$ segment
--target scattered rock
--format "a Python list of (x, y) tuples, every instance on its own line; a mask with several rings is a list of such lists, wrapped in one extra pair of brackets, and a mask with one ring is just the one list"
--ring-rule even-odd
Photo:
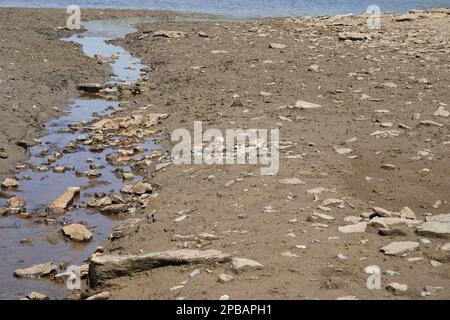
[(129, 208), (129, 205), (127, 204), (120, 203), (118, 204), (114, 204), (108, 205), (100, 209), (100, 211), (102, 214), (109, 215), (119, 215), (119, 214), (127, 212)]
[(450, 112), (445, 109), (445, 107), (441, 107), (443, 106), (439, 107), (438, 108), (434, 113), (433, 116), (437, 117), (441, 117), (448, 118), (450, 116)]
[(260, 263), (256, 261), (248, 259), (242, 258), (233, 258), (232, 261), (232, 269), (237, 273), (245, 271), (254, 270), (260, 270), (264, 268), (264, 266)]
[(178, 38), (185, 37), (187, 34), (185, 32), (179, 31), (172, 31), (158, 30), (160, 31), (155, 31), (153, 34), (154, 37), (158, 37), (173, 38)]
[(424, 121), (419, 121), (420, 125), (429, 126), (443, 127), (444, 125), (440, 123), (430, 120), (422, 120)]
[(118, 224), (112, 231), (110, 235), (110, 240), (115, 240), (120, 239), (131, 234), (138, 232), (139, 228), (139, 224), (142, 220), (138, 218), (132, 218), (124, 221)]
[(445, 238), (450, 238), (450, 214), (443, 214), (434, 216), (426, 217), (426, 222), (425, 222), (417, 227), (416, 231), (419, 235), (432, 237)]
[(400, 212), (401, 216), (401, 218), (407, 219), (416, 220), (416, 217), (414, 212), (408, 207), (404, 207)]
[(148, 193), (152, 193), (153, 188), (151, 184), (143, 182), (139, 182), (135, 184), (129, 184), (124, 186), (121, 191), (122, 193), (129, 194), (142, 195)]
[(314, 72), (318, 72), (320, 71), (319, 69), (319, 65), (317, 64), (313, 64), (308, 67), (308, 71)]
[(365, 232), (367, 227), (367, 223), (365, 222), (361, 222), (356, 224), (344, 226), (339, 227), (338, 230), (343, 233), (360, 233)]
[(98, 83), (82, 83), (77, 86), (77, 89), (83, 91), (91, 93), (98, 93), (102, 88), (103, 90), (103, 85), (102, 85)]
[(380, 249), (380, 251), (384, 253), (386, 255), (398, 255), (398, 254), (406, 252), (415, 250), (419, 247), (419, 243), (417, 242), (406, 241), (402, 242), (393, 242), (386, 246)]
[(111, 296), (110, 292), (106, 291), (99, 293), (91, 296), (86, 299), (87, 300), (108, 300)]
[(32, 292), (25, 297), (29, 300), (49, 300), (49, 299), (46, 295), (36, 292)]
[(395, 295), (401, 295), (406, 293), (408, 289), (408, 286), (405, 284), (394, 283), (396, 282), (392, 283), (391, 283), (386, 286), (386, 290), (387, 290)]
[(289, 185), (301, 185), (306, 183), (304, 182), (298, 178), (285, 178), (287, 179), (283, 179), (279, 180), (279, 183)]
[(218, 281), (221, 283), (226, 283), (230, 282), (234, 280), (234, 277), (230, 275), (226, 274), (220, 274), (219, 277)]
[(298, 100), (295, 105), (295, 108), (303, 110), (312, 109), (317, 109), (322, 107), (321, 105), (312, 103), (306, 101)]
[(283, 49), (287, 48), (287, 46), (283, 44), (273, 43), (272, 42), (269, 46), (270, 48), (275, 49)]
[(53, 262), (49, 262), (47, 263), (35, 265), (31, 267), (23, 269), (16, 269), (13, 274), (17, 277), (24, 278), (33, 278), (44, 277), (48, 276), (57, 272), (57, 266), (52, 263)]
[(344, 40), (359, 41), (370, 40), (371, 38), (369, 34), (360, 33), (354, 32), (340, 32), (338, 36), (339, 40)]
[(19, 182), (15, 179), (11, 178), (6, 178), (1, 184), (2, 187), (7, 188), (15, 188), (19, 186)]
[(59, 197), (54, 201), (52, 203), (49, 207), (52, 209), (65, 209), (74, 202), (73, 201), (73, 200), (76, 195), (80, 193), (80, 188), (78, 187), (69, 187), (64, 194)]
[(71, 225), (64, 226), (62, 230), (62, 231), (65, 236), (70, 238), (71, 240), (79, 242), (83, 242), (88, 241), (92, 239), (92, 234), (84, 225), (80, 224), (69, 224)]

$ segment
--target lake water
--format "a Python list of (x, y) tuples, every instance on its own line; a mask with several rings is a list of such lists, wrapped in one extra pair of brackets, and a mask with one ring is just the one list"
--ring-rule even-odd
[(352, 13), (357, 14), (365, 12), (368, 6), (374, 4), (379, 6), (382, 12), (406, 12), (410, 9), (424, 9), (434, 7), (450, 7), (450, 0), (129, 0), (125, 1), (121, 0), (0, 0), (0, 7), (67, 7), (70, 5), (78, 5), (82, 8), (124, 8), (170, 10), (181, 11), (209, 13), (213, 14), (230, 15), (240, 17), (269, 16), (293, 16), (316, 15), (331, 15)]

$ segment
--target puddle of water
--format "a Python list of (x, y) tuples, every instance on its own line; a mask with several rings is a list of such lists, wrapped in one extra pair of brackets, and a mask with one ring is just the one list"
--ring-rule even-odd
[[(71, 107), (66, 115), (47, 124), (48, 135), (42, 138), (42, 143), (32, 148), (27, 163), (31, 168), (18, 172), (16, 176), (20, 182), (19, 190), (9, 194), (25, 196), (27, 212), (32, 213), (42, 211), (69, 186), (78, 186), (82, 188), (80, 196), (75, 202), (75, 207), (57, 218), (58, 222), (66, 221), (70, 223), (86, 222), (93, 235), (93, 240), (86, 244), (77, 244), (64, 239), (61, 233), (61, 225), (38, 224), (34, 219), (23, 220), (13, 215), (0, 219), (0, 299), (17, 299), (33, 291), (41, 292), (53, 299), (60, 299), (70, 294), (63, 283), (58, 285), (50, 281), (40, 280), (17, 279), (12, 276), (15, 269), (28, 267), (40, 263), (52, 261), (56, 264), (64, 263), (80, 265), (95, 249), (97, 245), (106, 239), (118, 221), (88, 208), (81, 208), (76, 204), (87, 203), (95, 192), (112, 192), (119, 194), (124, 182), (114, 174), (114, 167), (106, 162), (105, 157), (114, 150), (110, 147), (100, 152), (91, 152), (88, 147), (77, 143), (75, 152), (67, 149), (62, 158), (49, 165), (47, 161), (47, 157), (63, 150), (75, 141), (82, 141), (89, 135), (76, 130), (67, 130), (69, 125), (89, 121), (109, 114), (118, 106), (118, 102), (97, 98), (81, 96), (71, 101)], [(89, 56), (100, 55), (109, 58), (114, 52), (119, 58), (110, 64), (114, 74), (109, 83), (139, 81), (142, 65), (139, 60), (120, 47), (107, 43), (108, 40), (123, 37), (135, 29), (127, 22), (107, 21), (97, 22), (93, 21), (83, 24), (88, 31), (81, 35), (76, 35), (64, 40), (82, 44), (84, 53)], [(75, 171), (84, 172), (89, 170), (91, 164), (85, 160), (92, 157), (101, 177), (94, 179), (78, 176)], [(63, 174), (54, 173), (51, 169), (58, 166), (75, 167), (75, 170), (67, 171)], [(151, 150), (157, 148), (151, 140), (139, 145)], [(43, 172), (35, 169), (42, 165), (48, 166), (50, 170)], [(33, 245), (23, 245), (19, 242), (23, 239), (30, 239)], [(6, 199), (0, 199), (0, 206), (6, 205)], [(151, 151), (140, 155), (150, 155)], [(123, 170), (131, 170), (124, 165)]]

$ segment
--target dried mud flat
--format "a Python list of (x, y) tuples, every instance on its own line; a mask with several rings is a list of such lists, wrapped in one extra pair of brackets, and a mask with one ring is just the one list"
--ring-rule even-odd
[[(128, 187), (124, 190), (128, 213), (121, 214), (125, 219), (92, 258), (89, 269), (90, 289), (82, 294), (83, 298), (98, 293), (93, 299), (219, 299), (267, 298), (282, 299), (449, 299), (450, 223), (448, 196), (449, 151), (448, 115), (450, 96), (450, 10), (433, 10), (399, 16), (383, 14), (381, 31), (367, 30), (366, 17), (283, 18), (244, 22), (169, 22), (141, 25), (138, 32), (116, 42), (150, 65), (139, 84), (139, 94), (122, 96), (119, 110), (97, 128), (97, 134), (106, 134), (107, 130), (128, 138), (147, 125), (166, 147), (166, 155), (140, 165), (145, 183)], [(258, 167), (249, 165), (176, 166), (169, 163), (171, 131), (181, 127), (192, 129), (193, 121), (201, 121), (210, 128), (280, 128), (280, 172), (274, 176), (261, 176)], [(369, 290), (365, 284), (375, 265), (381, 269), (381, 290)], [(303, 109), (300, 100), (318, 104), (319, 108)]]

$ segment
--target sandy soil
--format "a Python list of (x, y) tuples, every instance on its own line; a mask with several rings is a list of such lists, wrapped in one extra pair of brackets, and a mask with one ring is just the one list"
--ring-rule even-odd
[[(120, 239), (104, 243), (105, 254), (135, 254), (179, 248), (217, 249), (236, 257), (256, 260), (264, 265), (264, 269), (234, 273), (229, 264), (176, 266), (153, 269), (110, 280), (90, 293), (108, 290), (114, 299), (162, 299), (167, 298), (216, 299), (225, 294), (232, 298), (331, 299), (350, 296), (362, 299), (411, 298), (449, 298), (449, 254), (440, 249), (449, 239), (421, 236), (405, 225), (390, 228), (387, 235), (379, 235), (376, 226), (359, 233), (342, 233), (338, 227), (370, 220), (360, 216), (378, 207), (389, 210), (391, 216), (409, 206), (418, 221), (428, 216), (447, 213), (448, 208), (449, 169), (448, 118), (433, 115), (439, 107), (447, 108), (450, 100), (450, 60), (449, 56), (450, 16), (446, 13), (414, 14), (403, 22), (390, 15), (383, 16), (381, 31), (367, 31), (366, 17), (332, 17), (292, 19), (276, 19), (246, 22), (170, 22), (140, 26), (138, 32), (118, 42), (152, 68), (148, 74), (152, 81), (141, 81), (142, 94), (121, 102), (122, 110), (113, 116), (129, 116), (138, 109), (148, 113), (169, 113), (155, 128), (162, 137), (168, 154), (171, 148), (170, 131), (180, 128), (192, 129), (194, 119), (211, 128), (280, 128), (281, 149), (279, 174), (261, 177), (258, 165), (202, 165), (170, 166), (144, 178), (160, 190), (144, 211), (143, 218), (153, 211), (156, 222), (142, 219), (138, 230)], [(68, 79), (60, 94), (49, 96), (52, 86), (37, 87), (44, 82), (30, 77), (22, 86), (13, 84), (7, 92), (24, 104), (30, 104), (32, 90), (46, 92), (49, 105), (63, 99), (79, 80), (94, 80), (103, 77), (105, 70), (79, 55), (79, 49), (39, 36), (50, 44), (44, 49), (60, 57), (53, 66)], [(394, 256), (386, 256), (379, 249), (395, 241), (418, 241), (418, 249)], [(369, 290), (365, 284), (369, 275), (363, 270), (370, 265), (379, 265), (382, 272), (381, 290)], [(68, 75), (74, 66), (65, 64), (62, 57), (73, 51), (85, 73), (73, 78)], [(339, 40), (339, 32), (363, 32), (367, 40)], [(160, 29), (187, 33), (177, 38), (155, 37), (152, 32)], [(320, 108), (308, 110), (294, 109), (297, 99), (319, 104)], [(393, 282), (408, 285), (407, 290), (393, 293), (384, 287)], [(226, 283), (217, 282), (221, 273), (233, 275), (234, 279)], [(300, 178), (305, 184), (284, 184), (281, 179)], [(317, 187), (331, 189), (315, 196), (306, 192)], [(325, 199), (340, 199), (339, 204), (320, 206)], [(204, 232), (218, 236), (213, 240), (202, 239), (198, 235)], [(176, 241), (176, 235), (191, 236), (193, 241)], [(10, 70), (9, 61), (0, 60), (3, 70)], [(22, 125), (28, 127), (33, 118), (27, 115)], [(314, 216), (314, 212), (329, 215), (329, 220)], [(274, 43), (286, 46), (282, 49), (269, 48)], [(200, 274), (193, 277), (188, 275), (198, 267)], [(6, 57), (12, 60), (14, 49), (8, 50)], [(14, 140), (4, 148), (14, 155), (11, 145)], [(309, 71), (314, 63), (318, 65), (318, 71)], [(21, 96), (26, 87), (30, 97)], [(176, 222), (181, 215), (187, 215), (185, 220)]]
[[(234, 275), (234, 281), (224, 284), (217, 282), (220, 273), (232, 274), (229, 264), (210, 268), (200, 267), (201, 274), (193, 278), (188, 276), (197, 266), (160, 268), (109, 282), (114, 298), (217, 298), (225, 294), (233, 298), (274, 298), (279, 299), (356, 297), (361, 298), (394, 298), (384, 287), (393, 282), (407, 284), (408, 290), (397, 297), (420, 298), (426, 286), (446, 288), (436, 292), (428, 287), (433, 298), (449, 298), (449, 265), (446, 261), (438, 267), (431, 266), (430, 259), (446, 239), (430, 238), (431, 245), (420, 242), (421, 236), (414, 233), (414, 228), (402, 227), (404, 236), (380, 236), (374, 227), (362, 233), (343, 234), (337, 228), (362, 214), (378, 206), (398, 213), (405, 205), (414, 211), (417, 219), (423, 220), (426, 214), (446, 213), (448, 209), (449, 161), (447, 118), (432, 116), (438, 107), (449, 104), (449, 30), (450, 16), (445, 14), (418, 16), (411, 21), (397, 22), (392, 15), (383, 16), (383, 28), (377, 32), (367, 30), (365, 18), (278, 19), (244, 23), (181, 23), (141, 26), (140, 31), (120, 43), (153, 67), (151, 85), (137, 101), (139, 106), (151, 106), (150, 112), (171, 113), (159, 128), (168, 134), (179, 127), (192, 128), (195, 119), (212, 128), (280, 128), (282, 149), (279, 175), (263, 178), (255, 166), (170, 166), (151, 180), (163, 189), (150, 207), (157, 212), (155, 224), (143, 224), (137, 233), (109, 244), (114, 254), (159, 251), (179, 247), (218, 249), (238, 257), (253, 259), (263, 264), (264, 270)], [(389, 257), (380, 252), (380, 248), (394, 241), (419, 241), (421, 247), (400, 257)], [(382, 271), (382, 289), (370, 291), (366, 286), (367, 275), (363, 269), (370, 265), (379, 265)], [(204, 231), (221, 237), (213, 241), (173, 242), (174, 235), (197, 235)], [(150, 36), (140, 39), (143, 34), (159, 29), (186, 32), (186, 37), (168, 39)], [(365, 41), (339, 41), (338, 34), (347, 31), (368, 33), (373, 39)], [(317, 207), (327, 198), (344, 199), (341, 209), (331, 205), (328, 213)], [(320, 104), (323, 108), (311, 110), (291, 109), (298, 99)], [(319, 194), (316, 200), (306, 190), (322, 187), (337, 191)], [(283, 185), (278, 180), (295, 177), (304, 181), (305, 185)], [(329, 221), (310, 217), (315, 212), (325, 213), (336, 219)], [(185, 221), (176, 223), (177, 213), (184, 210), (191, 212)], [(440, 127), (420, 125), (419, 121), (431, 119), (444, 125)], [(395, 136), (384, 138), (371, 133), (392, 130)], [(335, 147), (353, 149), (349, 155), (337, 154)], [(244, 106), (233, 107), (234, 94), (238, 94)], [(270, 49), (270, 43), (285, 44), (285, 49)], [(320, 72), (308, 71), (311, 64), (318, 64)], [(383, 164), (395, 164), (395, 170), (382, 169)], [(187, 280), (182, 290), (169, 290)], [(235, 184), (225, 187), (228, 181), (238, 178)], [(198, 32), (205, 32), (209, 37), (199, 37)], [(213, 49), (229, 53), (212, 54)], [(271, 93), (269, 97), (260, 95), (262, 91)], [(287, 251), (298, 257), (283, 256)], [(391, 277), (389, 270), (400, 274)], [(412, 118), (420, 112), (420, 120)], [(347, 259), (337, 258), (342, 253)], [(425, 167), (432, 171), (421, 172)]]

